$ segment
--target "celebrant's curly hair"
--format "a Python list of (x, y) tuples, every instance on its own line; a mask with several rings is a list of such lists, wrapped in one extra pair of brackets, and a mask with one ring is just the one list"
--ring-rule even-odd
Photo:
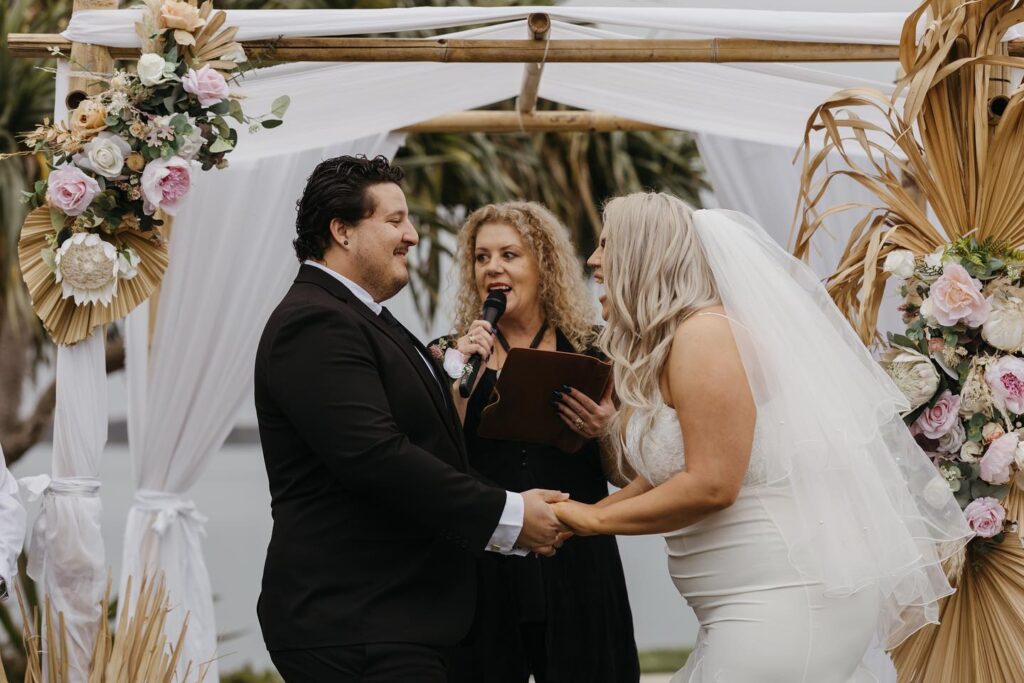
[(613, 199), (606, 204), (603, 217), (605, 246), (603, 264), (608, 320), (596, 344), (612, 362), (615, 391), (621, 403), (609, 426), (621, 465), (625, 426), (636, 409), (648, 409), (650, 422), (638, 431), (647, 434), (653, 426), (654, 408), (661, 405), (660, 378), (678, 327), (697, 311), (721, 303), (715, 279), (693, 223), (693, 210), (683, 201), (666, 193), (639, 192)]
[(405, 177), (401, 167), (391, 165), (386, 157), (380, 156), (368, 160), (364, 155), (350, 156), (345, 155), (325, 160), (318, 164), (309, 177), (302, 195), (297, 204), (296, 230), (297, 236), (293, 243), (297, 257), (300, 262), (310, 259), (321, 260), (331, 241), (330, 226), (331, 220), (336, 218), (348, 225), (354, 225), (372, 214), (376, 208), (370, 194), (365, 191), (371, 186), (383, 183), (398, 183)]
[(468, 217), (458, 236), (457, 266), (458, 288), (455, 311), (455, 334), (460, 335), (467, 333), (471, 322), (479, 318), (482, 303), (476, 283), (474, 264), (477, 234), (483, 225), (493, 223), (508, 225), (517, 231), (538, 262), (540, 277), (538, 294), (543, 311), (549, 324), (562, 332), (577, 351), (582, 351), (591, 346), (595, 338), (596, 307), (587, 289), (582, 267), (571, 242), (567, 228), (544, 206), (535, 202), (514, 201), (481, 206)]

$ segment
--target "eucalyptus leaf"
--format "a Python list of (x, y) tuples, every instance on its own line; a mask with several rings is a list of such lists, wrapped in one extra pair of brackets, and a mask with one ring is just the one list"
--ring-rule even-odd
[(238, 100), (230, 99), (232, 100), (228, 100), (228, 110), (227, 114), (240, 123), (244, 123), (244, 115), (241, 104)]
[(284, 95), (275, 99), (271, 107), (271, 111), (277, 118), (283, 118), (290, 105), (290, 96)]
[(216, 154), (217, 153), (231, 151), (233, 147), (230, 142), (221, 137), (218, 136), (214, 142), (210, 145), (209, 149), (210, 153)]
[(262, 128), (269, 129), (275, 128), (281, 125), (283, 121), (279, 119), (269, 119), (271, 120), (261, 121)]

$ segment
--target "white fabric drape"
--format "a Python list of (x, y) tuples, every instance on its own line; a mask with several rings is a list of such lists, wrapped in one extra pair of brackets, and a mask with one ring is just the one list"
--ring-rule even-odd
[[(680, 129), (795, 147), (801, 140), (810, 111), (839, 88), (859, 86), (889, 89), (888, 84), (788, 65), (731, 66), (706, 64), (547, 64), (540, 86), (540, 97), (574, 106), (591, 108)], [(292, 101), (284, 126), (252, 136), (242, 129), (237, 152), (232, 154), (232, 162), (322, 147), (324, 139), (349, 139), (408, 125), (445, 113), (482, 106), (517, 95), (523, 67), (519, 64), (367, 63), (360, 64), (300, 63), (262, 69), (244, 79), (238, 89), (245, 96), (245, 110), (254, 115), (269, 111), (273, 98), (288, 93)], [(523, 21), (457, 33), (447, 37), (499, 38), (524, 36), (526, 30)], [(554, 38), (589, 39), (620, 35), (587, 27), (555, 22), (551, 30)]]
[[(897, 44), (906, 14), (899, 12), (852, 13), (757, 10), (631, 7), (627, 8), (524, 6), (511, 8), (436, 7), (338, 10), (234, 10), (226, 12), (228, 25), (237, 26), (239, 41), (283, 37), (356, 35), (447, 28), (521, 19), (536, 11), (546, 13), (553, 19), (671, 31), (691, 35), (813, 42), (845, 42), (867, 44)], [(141, 43), (133, 27), (142, 14), (140, 9), (75, 12), (63, 36), (71, 40), (115, 47), (138, 47)], [(521, 31), (517, 38), (522, 39), (526, 34)]]
[(21, 479), (29, 500), (42, 499), (40, 512), (32, 530), (27, 549), (29, 576), (37, 582), (39, 594), (49, 598), (54, 614), (63, 613), (68, 649), (68, 666), (71, 680), (87, 680), (98, 622), (103, 616), (100, 609), (108, 574), (100, 525), (101, 511), (99, 472), (100, 458), (107, 439), (108, 406), (104, 331), (101, 327), (88, 338), (70, 347), (58, 346), (57, 351), (52, 478), (45, 474)]
[[(703, 134), (697, 136), (698, 147), (718, 206), (743, 212), (753, 217), (784, 247), (791, 247), (795, 236), (792, 230), (800, 183), (801, 165), (793, 163), (796, 148), (771, 145)], [(827, 222), (829, 239), (822, 235), (816, 236), (808, 265), (823, 278), (832, 272), (839, 261), (852, 229), (864, 212), (853, 211), (832, 215)], [(825, 205), (830, 206), (852, 203), (874, 204), (877, 200), (872, 194), (855, 182), (840, 179), (827, 190)], [(898, 301), (894, 298), (891, 305), (883, 305), (879, 317), (879, 329), (883, 331), (902, 330), (900, 315), (897, 309)]]
[[(68, 647), (68, 669), (71, 680), (86, 680), (108, 574), (103, 539), (100, 531), (101, 509), (98, 474), (101, 455), (107, 439), (108, 408), (104, 328), (99, 328), (88, 338), (71, 347), (58, 346), (56, 362), (56, 392), (53, 437), (52, 477), (44, 474), (20, 480), (30, 501), (42, 497), (41, 508), (27, 545), (28, 575), (37, 582), (40, 595), (49, 597), (55, 615), (63, 611)], [(65, 96), (68, 88), (69, 63), (59, 59), (56, 81), (54, 121), (66, 120)]]
[[(134, 586), (147, 571), (163, 570), (174, 610), (168, 615), (166, 632), (175, 640), (186, 613), (190, 614), (182, 660), (199, 665), (216, 656), (216, 631), (211, 587), (201, 548), (204, 518), (187, 494), (228, 435), (241, 404), (249, 397), (256, 348), (264, 322), (291, 282), (298, 268), (291, 242), (294, 235), (294, 207), (309, 173), (320, 159), (344, 153), (393, 156), (402, 137), (382, 134), (280, 158), (268, 158), (204, 174), (176, 217), (171, 239), (170, 267), (163, 281), (153, 339), (148, 341), (148, 304), (129, 315), (126, 326), (129, 438), (137, 489), (125, 532), (122, 583), (131, 575)], [(207, 673), (207, 680), (219, 680), (215, 662)]]
[(22, 550), (26, 529), (26, 512), (21, 500), (18, 482), (7, 468), (2, 446), (0, 446), (0, 577), (6, 584), (10, 596), (14, 593), (14, 584), (17, 574), (17, 559)]

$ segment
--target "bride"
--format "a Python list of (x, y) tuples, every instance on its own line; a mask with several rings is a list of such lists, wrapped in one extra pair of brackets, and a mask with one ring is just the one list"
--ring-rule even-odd
[(615, 388), (621, 404), (610, 428), (620, 455), (638, 475), (627, 487), (592, 506), (569, 501), (554, 506), (561, 521), (577, 534), (665, 534), (670, 577), (701, 623), (695, 650), (673, 683), (813, 683), (874, 681), (868, 654), (897, 644), (924, 624), (937, 622), (937, 600), (952, 592), (939, 563), (969, 540), (970, 531), (948, 487), (905, 428), (899, 413), (909, 408), (903, 396), (871, 358), (812, 272), (784, 251), (746, 215), (725, 211), (694, 211), (678, 198), (658, 193), (638, 193), (612, 200), (606, 207), (600, 246), (588, 262), (607, 291), (601, 302), (607, 324), (599, 342), (614, 364)]

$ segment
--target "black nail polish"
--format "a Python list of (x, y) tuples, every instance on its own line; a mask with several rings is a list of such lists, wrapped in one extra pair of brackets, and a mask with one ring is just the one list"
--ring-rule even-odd
[(565, 393), (570, 393), (572, 389), (573, 388), (568, 385), (563, 383), (562, 388)]
[(563, 393), (557, 390), (552, 392), (553, 398), (557, 401), (561, 399), (563, 395)]

